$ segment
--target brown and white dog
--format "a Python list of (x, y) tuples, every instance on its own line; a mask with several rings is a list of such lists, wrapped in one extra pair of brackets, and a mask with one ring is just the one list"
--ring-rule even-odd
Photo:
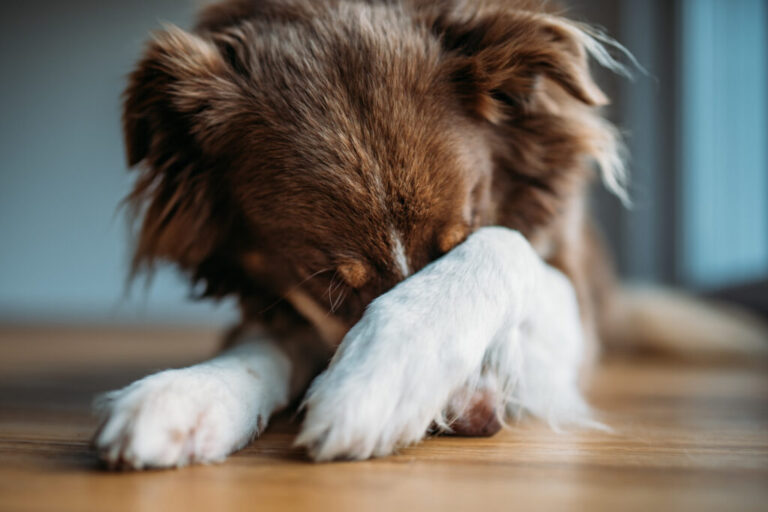
[(303, 400), (307, 412), (298, 441), (317, 460), (382, 456), (423, 438), (431, 428), (476, 435), (494, 433), (506, 419), (525, 411), (556, 424), (593, 424), (578, 387), (579, 368), (594, 352), (613, 293), (611, 273), (585, 211), (587, 188), (597, 168), (608, 188), (623, 198), (625, 174), (616, 130), (596, 110), (608, 101), (589, 75), (589, 56), (613, 70), (623, 71), (605, 47), (621, 48), (601, 33), (552, 13), (537, 0), (230, 0), (204, 9), (193, 34), (170, 26), (154, 38), (132, 76), (125, 95), (124, 126), (129, 163), (143, 169), (129, 200), (141, 222), (133, 270), (149, 269), (158, 260), (171, 261), (187, 272), (204, 297), (238, 297), (243, 324), (229, 336), (227, 349), (215, 359), (190, 368), (163, 371), (105, 396), (100, 406), (105, 418), (94, 443), (106, 463), (134, 468), (165, 467), (220, 460), (258, 436), (272, 414), (303, 395), (312, 379), (320, 373)]

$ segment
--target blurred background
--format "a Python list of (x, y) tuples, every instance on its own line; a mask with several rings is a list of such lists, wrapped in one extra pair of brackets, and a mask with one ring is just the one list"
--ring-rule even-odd
[[(128, 295), (125, 281), (129, 248), (124, 212), (118, 208), (134, 177), (126, 171), (119, 123), (120, 92), (149, 32), (167, 21), (189, 28), (198, 3), (193, 0), (148, 0), (125, 2), (101, 0), (37, 1), (0, 4), (0, 156), (0, 322), (21, 323), (159, 324), (224, 325), (236, 317), (233, 304), (191, 303), (185, 282), (169, 268), (159, 272), (149, 288), (138, 283)], [(633, 209), (628, 211), (607, 194), (596, 190), (594, 207), (615, 253), (618, 267), (627, 279), (669, 284), (705, 294), (731, 298), (768, 311), (768, 0), (572, 0), (564, 2), (571, 17), (601, 25), (635, 54), (648, 73), (629, 81), (600, 73), (599, 81), (614, 100), (607, 113), (625, 131), (631, 155)]]

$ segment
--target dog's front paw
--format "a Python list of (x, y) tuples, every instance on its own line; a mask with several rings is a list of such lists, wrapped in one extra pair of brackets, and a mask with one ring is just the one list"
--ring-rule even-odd
[[(404, 402), (401, 407), (392, 398), (402, 398), (396, 391), (371, 386), (350, 376), (349, 385), (336, 386), (332, 382), (336, 379), (325, 379), (316, 385), (305, 403), (307, 413), (300, 433), (296, 441), (296, 445), (305, 447), (311, 458), (317, 461), (344, 460), (360, 460), (393, 454), (398, 448), (418, 442), (423, 438), (434, 416), (432, 412), (415, 408)], [(388, 397), (387, 391), (393, 395)]]
[(94, 439), (94, 444), (102, 460), (111, 467), (133, 469), (178, 467), (193, 463), (210, 463), (223, 460), (228, 454), (250, 441), (251, 432), (246, 425), (252, 420), (245, 417), (247, 412), (230, 391), (223, 379), (198, 368), (165, 371), (140, 380), (123, 389), (104, 394), (97, 402), (96, 407), (103, 417), (103, 422)]
[(434, 377), (434, 372), (424, 371), (432, 365), (432, 360), (422, 364), (423, 357), (407, 357), (402, 348), (412, 343), (413, 332), (409, 336), (391, 327), (397, 325), (386, 313), (385, 303), (380, 302), (370, 307), (365, 316), (348, 334), (330, 366), (313, 384), (305, 399), (306, 416), (296, 445), (305, 447), (313, 459), (318, 461), (339, 460), (359, 460), (391, 454), (399, 448), (420, 441), (435, 418), (440, 416), (445, 400), (440, 381)]

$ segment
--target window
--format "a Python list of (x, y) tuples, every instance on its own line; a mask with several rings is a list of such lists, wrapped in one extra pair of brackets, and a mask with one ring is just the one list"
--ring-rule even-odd
[(768, 38), (766, 32), (768, 9), (764, 0), (683, 0), (681, 8), (681, 139), (680, 216), (682, 237), (678, 263), (684, 283), (697, 288), (710, 288), (755, 279), (768, 274)]

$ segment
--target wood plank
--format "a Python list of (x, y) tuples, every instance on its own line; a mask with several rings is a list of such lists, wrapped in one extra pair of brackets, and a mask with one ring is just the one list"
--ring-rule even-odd
[(589, 384), (590, 397), (614, 432), (556, 432), (527, 419), (491, 439), (434, 438), (392, 457), (360, 463), (312, 464), (291, 444), (298, 425), (290, 416), (279, 418), (259, 440), (221, 465), (141, 473), (111, 473), (100, 470), (88, 445), (96, 423), (88, 408), (94, 393), (125, 384), (151, 370), (190, 363), (207, 356), (215, 348), (216, 336), (212, 331), (0, 327), (0, 510), (226, 510), (230, 509), (311, 510), (502, 510), (553, 509), (765, 510), (768, 499), (768, 374), (766, 365), (682, 366), (653, 360), (613, 361), (599, 367)]

